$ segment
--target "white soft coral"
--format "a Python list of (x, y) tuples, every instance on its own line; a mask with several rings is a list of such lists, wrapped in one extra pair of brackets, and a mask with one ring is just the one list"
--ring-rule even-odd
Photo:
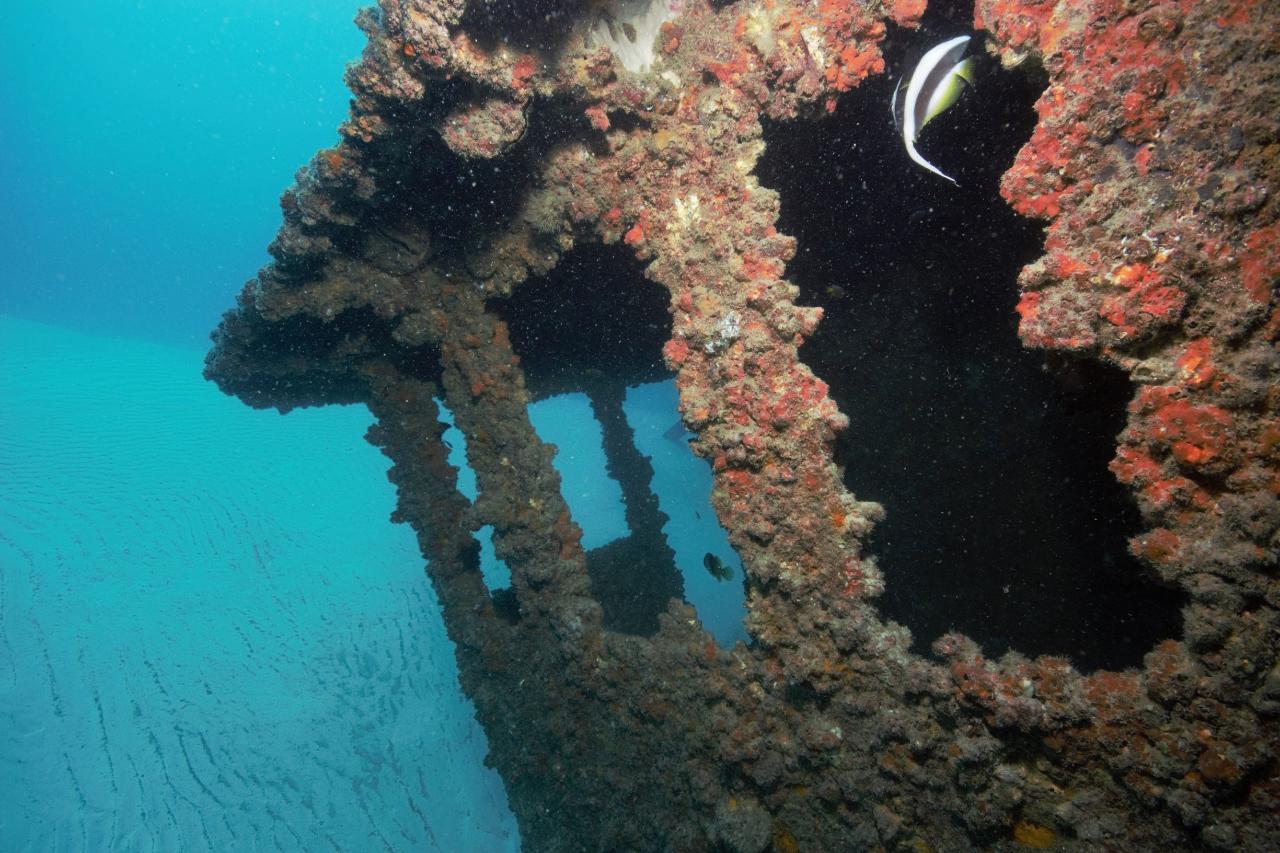
[(588, 46), (607, 45), (616, 59), (629, 71), (639, 74), (648, 71), (655, 59), (654, 45), (662, 24), (673, 19), (680, 13), (683, 3), (679, 0), (607, 0), (598, 6), (585, 40)]

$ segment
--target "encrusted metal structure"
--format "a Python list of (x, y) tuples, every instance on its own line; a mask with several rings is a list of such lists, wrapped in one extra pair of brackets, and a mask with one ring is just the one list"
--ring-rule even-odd
[[(929, 658), (910, 652), (908, 631), (876, 614), (883, 577), (863, 545), (882, 508), (847, 491), (830, 448), (847, 421), (797, 353), (822, 318), (783, 277), (796, 242), (775, 228), (780, 200), (753, 177), (765, 118), (802, 126), (882, 68), (887, 26), (915, 27), (925, 0), (620, 0), (384, 0), (358, 17), (369, 44), (347, 77), (355, 99), (339, 146), (318, 153), (283, 198), (284, 224), (271, 249), (275, 261), (248, 284), (217, 332), (206, 373), (250, 405), (281, 407), (362, 401), (378, 418), (368, 437), (390, 456), (401, 519), (415, 528), (472, 696), (529, 850), (1276, 849), (1280, 844), (1277, 530), (1280, 526), (1276, 284), (1280, 263), (1280, 5), (1262, 0), (978, 0), (974, 23), (1007, 67), (1042, 67), (1048, 76), (1035, 132), (1003, 179), (1003, 195), (1019, 212), (1048, 222), (1044, 254), (1020, 276), (1023, 343), (1123, 367), (1136, 389), (1111, 470), (1132, 489), (1146, 522), (1131, 547), (1162, 579), (1187, 591), (1184, 634), (1153, 647), (1140, 671), (1080, 673), (1065, 658), (987, 657), (963, 635), (941, 637)], [(673, 600), (652, 626), (613, 631), (552, 464), (525, 411), (531, 397), (572, 389), (591, 391), (616, 463), (629, 471), (628, 512), (638, 542), (661, 526), (616, 410), (620, 387), (655, 376), (653, 365), (626, 354), (600, 364), (552, 362), (535, 340), (517, 354), (502, 310), (573, 247), (598, 242), (644, 264), (632, 287), (670, 306), (663, 351), (695, 449), (715, 470), (714, 506), (748, 572), (750, 646), (719, 649), (688, 606)], [(453, 411), (479, 485), (474, 505), (457, 491), (436, 401)], [(487, 524), (513, 576), (511, 593), (492, 597), (481, 580), (473, 531)], [(631, 551), (663, 563), (660, 535)], [(627, 311), (629, 294), (602, 292), (592, 299)]]

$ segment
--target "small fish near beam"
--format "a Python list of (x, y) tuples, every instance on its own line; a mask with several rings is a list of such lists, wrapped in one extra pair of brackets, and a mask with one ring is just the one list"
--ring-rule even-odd
[(956, 103), (966, 87), (973, 85), (974, 58), (962, 58), (970, 40), (970, 36), (960, 36), (939, 44), (928, 51), (909, 74), (898, 80), (891, 103), (895, 126), (900, 131), (908, 154), (919, 165), (956, 184), (955, 180), (924, 159), (916, 149), (915, 142), (920, 132), (928, 122)]
[(710, 552), (706, 552), (703, 562), (704, 566), (712, 577), (721, 582), (729, 580), (733, 577), (733, 569), (723, 563), (722, 559)]

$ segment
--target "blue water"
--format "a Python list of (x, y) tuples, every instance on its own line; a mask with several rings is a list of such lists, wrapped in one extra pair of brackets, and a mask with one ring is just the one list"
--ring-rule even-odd
[(63, 0), (7, 3), (0, 21), (0, 252), (0, 312), (91, 330), (103, 330), (200, 347), (239, 284), (268, 260), (264, 249), (279, 223), (278, 197), (317, 148), (334, 143), (349, 100), (341, 79), (344, 65), (359, 56), (364, 37), (350, 22), (361, 3), (344, 0)]
[(361, 439), (371, 417), (362, 406), (297, 411), (285, 416), (249, 409), (200, 380), (201, 353), (137, 341), (89, 336), (21, 320), (0, 321), (0, 698), (0, 850), (81, 850), (372, 849), (447, 849), (448, 842), (472, 839), (476, 849), (515, 849), (518, 837), (499, 778), (481, 765), (487, 742), (458, 686), (453, 656), (410, 529), (387, 522), (395, 501), (384, 456)]
[[(207, 336), (244, 281), (269, 259), (264, 250), (279, 223), (278, 195), (316, 149), (333, 143), (348, 102), (341, 71), (363, 45), (347, 0), (67, 0), (9, 5), (0, 19), (0, 352), (0, 803), (0, 851), (409, 850), (518, 850), (520, 837), (501, 780), (483, 765), (488, 743), (459, 687), (453, 654), (411, 530), (388, 521), (395, 499), (384, 457), (362, 439), (372, 417), (363, 406), (296, 411), (288, 415), (250, 410), (200, 378)], [(669, 541), (703, 623), (725, 646), (743, 639), (741, 568), (707, 504), (712, 482), (706, 464), (665, 434), (675, 422), (675, 390), (670, 382), (630, 389), (624, 408), (642, 453), (650, 456)], [(599, 430), (585, 398), (570, 395), (531, 405), (530, 415), (543, 439), (555, 443), (566, 498), (590, 548), (628, 534), (618, 486), (606, 476)], [(495, 590), (511, 582), (484, 529), (479, 532), (485, 581)], [(735, 569), (735, 583), (717, 583), (701, 566), (709, 550)], [(460, 435), (451, 440), (464, 494), (476, 496)]]

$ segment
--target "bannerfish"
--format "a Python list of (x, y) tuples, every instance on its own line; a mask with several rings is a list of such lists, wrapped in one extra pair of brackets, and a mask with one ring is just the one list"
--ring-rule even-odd
[(960, 36), (939, 44), (928, 51), (909, 74), (900, 78), (895, 88), (891, 104), (895, 125), (901, 134), (909, 157), (921, 166), (954, 183), (958, 183), (922, 157), (916, 149), (915, 142), (922, 128), (931, 120), (956, 103), (967, 85), (973, 85), (973, 57), (961, 58), (970, 40), (970, 36)]
[(725, 565), (721, 559), (711, 552), (707, 552), (703, 559), (704, 566), (712, 577), (721, 582), (729, 580), (733, 577), (733, 569)]

